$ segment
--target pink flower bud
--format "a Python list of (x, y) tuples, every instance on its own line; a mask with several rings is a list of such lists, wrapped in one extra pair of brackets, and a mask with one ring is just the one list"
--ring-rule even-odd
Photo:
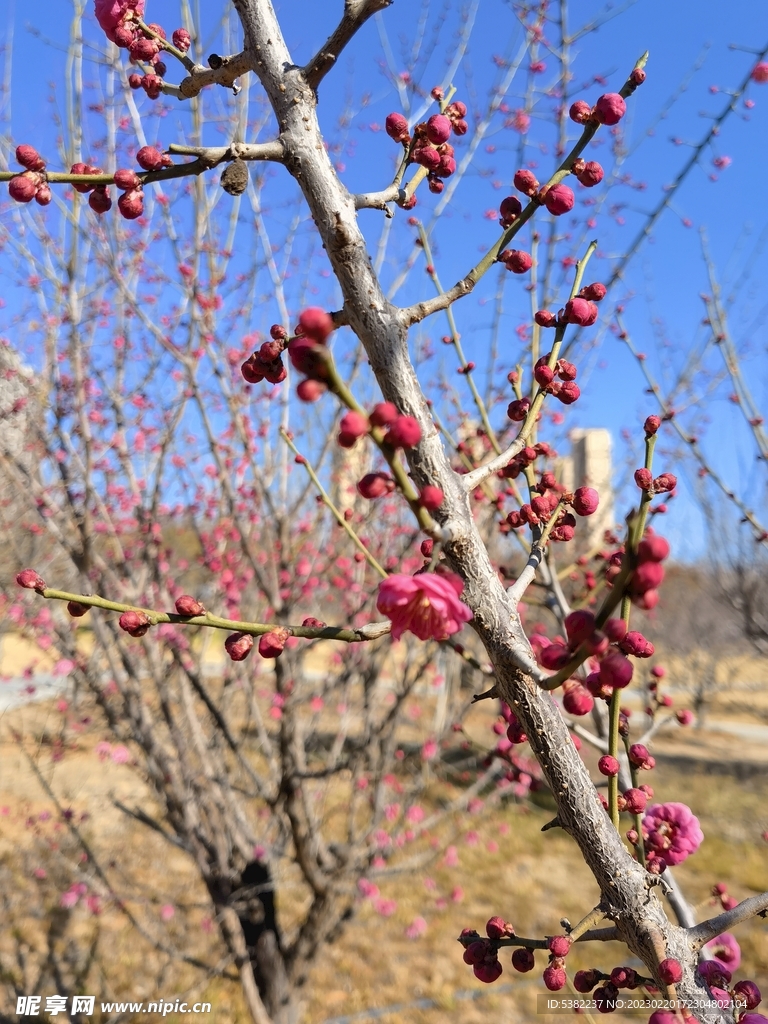
[(364, 476), (357, 484), (357, 489), (361, 496), (367, 499), (372, 500), (385, 495), (391, 493), (395, 490), (395, 482), (393, 478), (387, 474), (378, 472), (380, 473), (370, 473)]
[(658, 970), (660, 979), (666, 984), (675, 984), (681, 981), (683, 973), (680, 963), (676, 959), (668, 958), (660, 962)]
[(575, 491), (572, 506), (577, 515), (582, 516), (587, 516), (591, 515), (597, 510), (599, 502), (599, 497), (598, 493), (594, 488), (586, 487), (580, 487)]
[(334, 329), (333, 321), (330, 315), (320, 307), (309, 307), (300, 313), (299, 324), (305, 337), (319, 343), (324, 343)]
[(17, 202), (24, 203), (28, 203), (34, 198), (41, 184), (41, 180), (38, 174), (34, 172), (27, 171), (17, 175), (10, 179), (8, 186), (10, 197)]
[(43, 182), (39, 187), (35, 195), (35, 200), (38, 205), (42, 206), (46, 206), (52, 201), (52, 193), (50, 188), (46, 182)]
[(119, 618), (118, 623), (121, 628), (133, 637), (141, 637), (147, 633), (151, 625), (151, 621), (146, 613), (138, 611), (125, 611)]
[(641, 68), (634, 68), (630, 75), (630, 80), (635, 87), (643, 84), (646, 79), (646, 72)]
[(567, 323), (574, 324), (580, 326), (590, 326), (595, 323), (598, 315), (598, 309), (595, 303), (589, 300), (577, 297), (567, 302), (564, 308), (563, 315), (563, 320)]
[(548, 311), (540, 310), (535, 313), (534, 318), (535, 322), (540, 326), (546, 328), (555, 327), (557, 322), (556, 316)]
[(27, 568), (19, 572), (15, 578), (17, 585), (25, 589), (32, 589), (39, 593), (45, 590), (47, 585), (43, 579), (35, 570)]
[(675, 489), (677, 485), (677, 479), (672, 473), (664, 473), (654, 479), (653, 484), (654, 490), (657, 494), (671, 491)]
[(256, 355), (252, 355), (241, 364), (241, 374), (246, 381), (251, 384), (260, 383), (264, 378), (264, 365)]
[(574, 193), (568, 186), (561, 184), (557, 184), (548, 190), (544, 198), (544, 203), (549, 213), (556, 216), (562, 215), (568, 212), (573, 208), (574, 202)]
[(635, 482), (640, 489), (644, 491), (649, 491), (653, 483), (653, 477), (651, 471), (645, 468), (640, 468), (635, 471), (634, 476)]
[(486, 934), (491, 939), (500, 939), (509, 936), (514, 935), (514, 928), (502, 918), (498, 916), (494, 916), (487, 921), (486, 926)]
[(526, 973), (532, 970), (535, 966), (535, 960), (533, 951), (524, 947), (518, 947), (513, 953), (511, 959), (512, 965), (515, 970), (521, 973)]
[(430, 117), (426, 123), (426, 133), (427, 137), (432, 144), (436, 146), (446, 142), (449, 138), (451, 133), (451, 122), (449, 118), (441, 114), (435, 114)]
[(760, 1004), (762, 997), (760, 989), (754, 981), (744, 979), (736, 983), (733, 990), (735, 997), (745, 1006), (746, 1010), (753, 1010)]
[(112, 200), (107, 191), (106, 187), (101, 186), (95, 188), (89, 196), (89, 206), (94, 212), (100, 215), (109, 211), (112, 206)]
[(421, 429), (415, 418), (400, 414), (390, 425), (384, 440), (394, 448), (401, 448), (408, 449), (414, 447), (421, 439)]
[(768, 82), (768, 62), (759, 62), (753, 69), (751, 73), (751, 77), (754, 82), (761, 84)]
[(592, 113), (592, 109), (589, 103), (584, 100), (576, 100), (571, 106), (569, 110), (569, 116), (572, 121), (579, 124), (585, 124), (590, 118)]
[(574, 381), (577, 375), (577, 369), (575, 365), (564, 359), (561, 359), (557, 361), (555, 369), (558, 376), (564, 381)]
[(607, 620), (602, 629), (611, 642), (618, 642), (623, 639), (627, 632), (627, 626), (624, 620), (612, 618)]
[(343, 447), (347, 448), (351, 448), (359, 438), (364, 436), (370, 431), (370, 425), (367, 416), (355, 411), (349, 411), (341, 419), (338, 437), (339, 444)]
[(612, 689), (617, 689), (626, 687), (632, 679), (634, 669), (632, 664), (624, 655), (617, 651), (610, 651), (600, 663), (599, 678), (601, 684)]
[(531, 170), (520, 169), (515, 173), (513, 181), (515, 188), (524, 194), (530, 196), (539, 188), (539, 182)]
[(597, 767), (600, 773), (607, 777), (613, 777), (618, 775), (620, 766), (617, 759), (611, 755), (604, 755), (599, 759)]
[(185, 53), (188, 51), (191, 45), (191, 37), (189, 31), (183, 27), (175, 30), (172, 35), (172, 43), (177, 49)]
[(371, 425), (375, 427), (385, 427), (390, 425), (397, 418), (398, 414), (396, 406), (390, 402), (382, 402), (375, 405), (372, 410), (369, 417)]
[(401, 113), (393, 112), (386, 117), (385, 124), (385, 128), (387, 135), (395, 141), (405, 143), (410, 139), (407, 120)]
[(143, 191), (136, 189), (124, 192), (118, 199), (118, 207), (121, 214), (125, 219), (132, 220), (136, 219), (142, 216), (144, 209), (143, 204), (144, 200)]
[(149, 62), (158, 51), (158, 44), (156, 40), (143, 36), (138, 36), (133, 38), (129, 48), (130, 57), (132, 61), (142, 61)]
[(296, 392), (299, 399), (305, 402), (310, 403), (318, 400), (327, 389), (326, 385), (320, 381), (309, 379), (304, 379), (297, 385)]
[(664, 568), (660, 563), (651, 561), (638, 564), (632, 577), (631, 584), (631, 589), (634, 594), (642, 594), (647, 591), (657, 589), (663, 580), (664, 576)]
[(498, 960), (484, 962), (473, 966), (473, 972), (479, 981), (490, 984), (497, 980), (502, 973), (502, 967)]
[(175, 607), (178, 614), (185, 616), (197, 616), (204, 615), (206, 610), (203, 604), (193, 597), (188, 595), (183, 595), (175, 600)]
[(288, 349), (289, 357), (293, 366), (300, 372), (314, 380), (326, 380), (329, 373), (327, 361), (328, 354), (325, 346), (300, 336), (289, 343)]
[(137, 90), (142, 87), (143, 76), (135, 72), (128, 76), (128, 84), (132, 90)]
[(534, 370), (534, 377), (537, 383), (543, 389), (547, 388), (550, 385), (554, 378), (554, 370), (547, 365), (543, 364)]
[(419, 504), (429, 511), (434, 511), (442, 505), (444, 500), (444, 493), (441, 488), (431, 485), (426, 485), (421, 489), (419, 497)]
[(507, 270), (516, 274), (521, 274), (527, 272), (532, 266), (532, 258), (530, 254), (524, 251), (518, 250), (506, 250), (499, 255), (499, 261), (504, 263)]
[(510, 723), (507, 729), (507, 739), (514, 745), (525, 743), (527, 740), (527, 736), (524, 731), (522, 724), (516, 719)]
[(322, 629), (326, 627), (326, 623), (314, 617), (309, 616), (305, 618), (302, 622), (302, 626), (308, 628)]
[(617, 124), (625, 114), (626, 110), (626, 104), (623, 98), (617, 93), (608, 93), (599, 97), (595, 105), (594, 112), (596, 119), (602, 124), (609, 126)]
[(441, 160), (440, 155), (434, 147), (428, 145), (415, 148), (412, 154), (413, 161), (431, 171), (435, 171), (440, 165)]
[(643, 634), (638, 631), (629, 631), (619, 644), (620, 649), (625, 654), (640, 658), (647, 658), (652, 656), (655, 652), (654, 646)]
[(589, 188), (594, 187), (602, 181), (604, 176), (604, 171), (600, 163), (596, 161), (589, 161), (584, 166), (576, 175), (577, 179), (582, 186)]
[(594, 705), (593, 697), (587, 689), (577, 681), (571, 680), (564, 685), (563, 691), (563, 706), (566, 712), (575, 716), (582, 716), (591, 712)]
[(565, 968), (552, 964), (545, 969), (542, 976), (546, 988), (551, 991), (557, 991), (561, 989), (565, 986), (567, 979)]
[(487, 940), (478, 938), (475, 942), (471, 942), (465, 948), (463, 956), (465, 963), (472, 965), (479, 964), (483, 962), (491, 951), (491, 947)]
[(605, 296), (607, 292), (606, 286), (598, 281), (582, 288), (579, 293), (579, 297), (595, 302), (601, 301)]
[(567, 956), (571, 947), (572, 941), (568, 936), (562, 935), (556, 935), (549, 938), (547, 943), (549, 951), (556, 957), (562, 958)]
[(565, 631), (572, 649), (575, 649), (591, 635), (595, 628), (595, 615), (590, 611), (585, 609), (581, 609), (572, 612), (567, 616), (564, 622)]
[(629, 749), (629, 759), (634, 766), (643, 769), (647, 769), (649, 762), (653, 760), (646, 746), (639, 743), (631, 745)]
[(16, 161), (28, 170), (40, 172), (44, 170), (46, 166), (45, 161), (40, 155), (35, 148), (30, 145), (23, 144), (16, 147)]
[(640, 814), (646, 809), (648, 797), (643, 791), (638, 788), (630, 788), (623, 794), (625, 802), (625, 810), (633, 814)]
[(670, 546), (666, 539), (656, 534), (650, 534), (643, 538), (638, 547), (638, 560), (641, 562), (649, 561), (660, 562), (666, 559), (670, 552)]
[(150, 171), (160, 169), (163, 165), (163, 155), (156, 147), (150, 146), (144, 146), (137, 152), (136, 157), (138, 164), (145, 170)]
[(677, 711), (675, 716), (678, 722), (682, 726), (687, 726), (693, 721), (694, 717), (693, 712), (688, 709), (682, 709)]
[(228, 655), (234, 661), (243, 661), (248, 655), (253, 647), (254, 641), (252, 635), (240, 632), (236, 632), (228, 636), (225, 641), (224, 645)]
[(258, 652), (261, 657), (267, 659), (275, 659), (282, 653), (289, 635), (288, 631), (281, 627), (280, 628), (262, 635), (259, 639), (258, 648)]
[(647, 437), (655, 435), (661, 424), (661, 418), (655, 415), (651, 415), (646, 418), (644, 425), (644, 430)]
[(500, 208), (501, 225), (506, 228), (510, 226), (521, 212), (522, 206), (519, 199), (515, 196), (510, 196), (501, 201)]
[(118, 169), (114, 175), (114, 182), (118, 189), (123, 191), (127, 191), (139, 188), (141, 184), (141, 180), (137, 174), (131, 169)]
[(507, 410), (507, 416), (512, 420), (518, 422), (525, 420), (530, 406), (530, 401), (527, 397), (519, 400), (515, 400), (510, 403)]

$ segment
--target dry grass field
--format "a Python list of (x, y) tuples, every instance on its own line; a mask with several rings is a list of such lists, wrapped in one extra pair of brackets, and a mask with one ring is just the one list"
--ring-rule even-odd
[[(1, 726), (0, 851), (5, 909), (0, 945), (4, 957), (15, 956), (20, 942), (33, 962), (35, 950), (57, 943), (93, 947), (101, 998), (141, 999), (192, 995), (212, 1002), (211, 1021), (246, 1022), (237, 981), (210, 977), (154, 948), (152, 942), (173, 946), (214, 965), (221, 956), (204, 893), (186, 856), (116, 807), (152, 806), (138, 767), (99, 759), (95, 745), (105, 736), (81, 707), (79, 728), (68, 735), (66, 755), (53, 761), (47, 744), (60, 718), (52, 703), (38, 702), (5, 712)], [(557, 931), (560, 917), (578, 920), (596, 901), (595, 885), (571, 841), (557, 830), (540, 832), (552, 811), (532, 804), (509, 803), (447, 824), (417, 846), (426, 857), (433, 843), (441, 850), (417, 871), (376, 880), (386, 904), (360, 896), (357, 914), (337, 941), (324, 950), (305, 987), (306, 1022), (317, 1024), (336, 1018), (375, 1019), (367, 1010), (400, 1006), (383, 1017), (389, 1024), (435, 1024), (447, 1014), (465, 1024), (486, 1021), (489, 1016), (520, 1022), (547, 1019), (536, 1013), (536, 996), (543, 993), (539, 969), (524, 977), (513, 972), (504, 956), (505, 972), (495, 986), (482, 986), (463, 963), (456, 937), (464, 926), (481, 927), (495, 912), (512, 921), (519, 933), (539, 936)], [(759, 735), (768, 715), (763, 663), (724, 669), (726, 678), (746, 680), (741, 687), (727, 684), (709, 709), (710, 730), (676, 728), (660, 735), (653, 747), (659, 765), (649, 778), (658, 800), (683, 799), (700, 818), (706, 839), (700, 850), (675, 873), (703, 918), (717, 912), (708, 894), (714, 882), (724, 882), (737, 899), (768, 888), (768, 844), (760, 836), (768, 827), (768, 743)], [(74, 870), (82, 854), (26, 756), (31, 756), (84, 839), (110, 885), (145, 934), (140, 936), (125, 914), (110, 906), (95, 916), (80, 903), (59, 922), (59, 936), (50, 923), (57, 915), (56, 865)], [(765, 922), (757, 919), (737, 931), (744, 957), (739, 977), (752, 977), (768, 990), (768, 945)], [(571, 970), (591, 966), (609, 968), (628, 961), (618, 946), (579, 946), (569, 959)], [(298, 892), (286, 867), (279, 883), (279, 911), (290, 928), (291, 901)], [(480, 704), (471, 713), (469, 730), (487, 743), (493, 710)], [(716, 731), (724, 725), (758, 728), (754, 736)], [(448, 783), (436, 783), (430, 795), (435, 802), (447, 796)], [(593, 753), (584, 752), (585, 761), (594, 769)], [(44, 863), (48, 877), (34, 876)]]

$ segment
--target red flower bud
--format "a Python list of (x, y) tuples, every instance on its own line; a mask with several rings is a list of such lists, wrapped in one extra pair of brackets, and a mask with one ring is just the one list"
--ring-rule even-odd
[(624, 654), (633, 656), (639, 658), (647, 658), (653, 656), (655, 649), (653, 643), (646, 639), (644, 635), (638, 631), (628, 631), (619, 644), (619, 648)]
[(655, 493), (663, 493), (671, 491), (675, 489), (677, 485), (677, 479), (672, 473), (664, 473), (654, 479), (653, 484)]
[(421, 489), (419, 497), (419, 504), (429, 511), (434, 511), (442, 505), (444, 500), (444, 493), (441, 488), (431, 485), (426, 485)]
[(144, 146), (137, 152), (136, 157), (138, 164), (145, 170), (150, 171), (160, 169), (163, 165), (163, 155), (156, 147), (150, 146)]
[(634, 476), (635, 482), (640, 489), (644, 491), (649, 491), (653, 483), (653, 479), (651, 471), (645, 468), (640, 468), (635, 471)]
[(580, 326), (590, 326), (595, 323), (598, 315), (598, 310), (596, 304), (589, 300), (577, 297), (567, 302), (564, 308), (562, 319), (566, 322)]
[(618, 775), (620, 766), (618, 760), (611, 755), (604, 755), (599, 759), (597, 767), (600, 773), (607, 777), (613, 777)]
[(370, 431), (370, 424), (367, 417), (363, 414), (353, 411), (349, 411), (342, 417), (338, 437), (338, 441), (341, 446), (347, 448), (351, 448), (359, 438), (364, 436)]
[(143, 204), (144, 200), (143, 191), (136, 189), (124, 192), (118, 199), (118, 207), (121, 214), (125, 219), (132, 220), (136, 219), (142, 216), (144, 209)]
[(666, 559), (670, 552), (670, 546), (666, 539), (656, 534), (650, 534), (643, 538), (638, 548), (638, 560), (641, 562), (649, 561), (660, 562)]
[(582, 288), (579, 293), (579, 297), (595, 302), (599, 302), (605, 297), (607, 290), (605, 285), (599, 282), (596, 282)]
[(549, 213), (556, 216), (559, 216), (568, 212), (573, 208), (574, 202), (574, 193), (568, 186), (561, 184), (557, 184), (548, 190), (544, 198), (544, 203)]
[(592, 634), (595, 629), (595, 615), (590, 611), (585, 609), (581, 609), (572, 612), (567, 616), (564, 622), (565, 631), (571, 646), (574, 650)]
[(15, 577), (16, 583), (21, 587), (27, 589), (32, 589), (39, 593), (45, 590), (47, 585), (41, 576), (34, 570), (29, 568), (21, 571)]
[(254, 641), (252, 635), (240, 632), (236, 632), (228, 636), (225, 641), (224, 645), (228, 655), (234, 661), (243, 661), (248, 655), (253, 647)]
[(112, 200), (109, 195), (105, 186), (98, 186), (93, 190), (89, 196), (89, 206), (94, 212), (100, 215), (109, 211), (112, 206)]
[(137, 90), (142, 87), (143, 76), (139, 74), (134, 72), (128, 76), (128, 83), (131, 89)]
[(603, 167), (596, 161), (589, 161), (584, 166), (576, 175), (578, 181), (585, 187), (591, 188), (603, 181), (604, 173)]
[(28, 203), (34, 198), (41, 184), (41, 180), (38, 174), (34, 172), (27, 171), (17, 175), (10, 179), (8, 184), (9, 194), (11, 198), (20, 203)]
[(375, 405), (372, 410), (369, 417), (371, 425), (375, 427), (384, 427), (388, 426), (396, 420), (399, 414), (395, 405), (390, 402), (382, 402)]
[(591, 992), (599, 980), (599, 972), (595, 970), (580, 970), (574, 975), (573, 984), (576, 991), (583, 994)]
[(532, 171), (523, 169), (519, 169), (515, 174), (513, 180), (515, 188), (524, 194), (530, 196), (538, 189), (539, 183)]
[(518, 422), (525, 420), (530, 406), (530, 401), (527, 397), (519, 400), (515, 400), (510, 403), (507, 410), (508, 417), (512, 420)]
[(646, 418), (644, 425), (644, 430), (647, 437), (655, 435), (661, 424), (661, 420), (659, 416), (651, 415)]
[(646, 79), (646, 72), (641, 68), (634, 68), (630, 76), (630, 80), (635, 87), (643, 84)]
[(526, 252), (518, 250), (506, 250), (499, 255), (499, 261), (504, 263), (507, 270), (514, 273), (519, 274), (527, 272), (532, 266), (532, 258), (530, 254)]
[(450, 136), (451, 132), (451, 121), (445, 115), (439, 114), (435, 114), (430, 117), (426, 123), (426, 136), (433, 145), (439, 145), (446, 142)]
[(557, 322), (556, 316), (549, 311), (539, 310), (534, 314), (534, 319), (537, 324), (542, 327), (555, 327)]
[(569, 110), (569, 116), (572, 121), (579, 124), (585, 124), (590, 118), (592, 113), (592, 109), (589, 103), (584, 100), (576, 100), (571, 106)]
[(557, 991), (561, 989), (565, 986), (567, 979), (565, 968), (556, 966), (553, 964), (545, 968), (542, 977), (546, 988), (551, 991)]
[(114, 183), (121, 191), (127, 191), (139, 188), (141, 184), (141, 180), (135, 172), (131, 169), (118, 169), (114, 175)]
[(568, 936), (562, 935), (557, 935), (549, 938), (547, 943), (549, 951), (555, 956), (561, 958), (565, 957), (569, 952), (571, 947), (572, 941)]
[(88, 606), (76, 601), (69, 601), (67, 604), (67, 610), (70, 616), (75, 617), (81, 617), (90, 610)]
[(627, 623), (622, 619), (611, 618), (607, 620), (603, 627), (603, 631), (611, 642), (618, 642), (623, 639), (627, 632)]
[(17, 162), (30, 171), (43, 171), (46, 165), (44, 160), (40, 155), (35, 148), (29, 145), (23, 144), (16, 147), (16, 158)]
[(326, 385), (320, 381), (318, 381), (307, 378), (301, 381), (297, 386), (296, 391), (297, 395), (302, 401), (310, 403), (318, 400), (327, 389)]
[(385, 124), (385, 128), (387, 135), (395, 141), (405, 143), (410, 139), (407, 120), (401, 113), (393, 112), (386, 117)]
[(664, 576), (664, 567), (658, 562), (649, 561), (640, 563), (636, 568), (632, 578), (631, 585), (632, 592), (636, 594), (642, 594), (650, 590), (654, 590), (662, 583)]
[(385, 440), (391, 447), (408, 449), (414, 447), (421, 439), (421, 429), (416, 419), (410, 416), (400, 415), (390, 424)]
[(617, 651), (610, 651), (600, 663), (599, 676), (601, 684), (612, 689), (625, 688), (631, 681), (634, 669), (632, 664), (624, 655)]
[(625, 114), (626, 110), (626, 104), (623, 98), (617, 93), (611, 93), (600, 96), (595, 104), (594, 113), (597, 120), (602, 124), (610, 126), (617, 124)]
[(510, 226), (521, 212), (522, 206), (519, 199), (515, 196), (510, 196), (501, 201), (500, 208), (501, 225), (506, 228)]
[(554, 370), (544, 363), (543, 365), (536, 367), (534, 371), (534, 377), (537, 383), (543, 389), (547, 388), (554, 378)]
[(532, 970), (535, 966), (535, 960), (533, 951), (524, 947), (519, 947), (513, 952), (511, 960), (513, 968), (521, 973), (526, 973)]
[(683, 974), (681, 964), (675, 959), (669, 958), (662, 961), (659, 965), (659, 976), (664, 983), (669, 984), (675, 984), (681, 981)]
[(334, 329), (333, 321), (330, 315), (320, 307), (309, 307), (300, 313), (299, 324), (305, 337), (319, 343), (324, 343)]
[(577, 369), (575, 365), (563, 359), (559, 359), (556, 364), (555, 370), (558, 376), (564, 381), (574, 381), (577, 375)]
[(193, 597), (188, 595), (183, 595), (175, 600), (175, 607), (178, 614), (185, 616), (197, 616), (204, 615), (206, 610), (203, 604)]
[(260, 656), (266, 659), (273, 659), (278, 657), (283, 652), (287, 638), (290, 634), (284, 628), (280, 627), (259, 637), (258, 650)]
[(191, 37), (189, 31), (183, 27), (175, 30), (172, 35), (172, 41), (174, 46), (181, 51), (185, 53), (188, 51), (191, 45)]
[(366, 474), (357, 484), (357, 489), (361, 496), (370, 500), (392, 493), (395, 489), (395, 482), (393, 478), (387, 474), (378, 472)]
[[(594, 705), (594, 701), (592, 696), (586, 688), (576, 680), (570, 680), (563, 686), (563, 706), (566, 712), (575, 716), (582, 716), (591, 712)], [(565, 952), (556, 954), (564, 956)]]
[(122, 613), (118, 621), (119, 627), (134, 637), (141, 637), (147, 633), (151, 625), (151, 621), (146, 613), (137, 611), (127, 611)]
[(599, 502), (599, 497), (598, 493), (595, 489), (587, 487), (580, 487), (575, 491), (572, 506), (577, 515), (582, 516), (588, 516), (593, 514), (597, 509)]

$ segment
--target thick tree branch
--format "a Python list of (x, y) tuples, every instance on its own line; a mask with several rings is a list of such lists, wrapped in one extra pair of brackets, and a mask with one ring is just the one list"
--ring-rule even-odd
[(316, 91), (323, 78), (335, 65), (341, 52), (357, 32), (374, 14), (387, 8), (394, 0), (345, 0), (343, 16), (337, 27), (324, 45), (303, 69), (304, 76), (309, 86)]
[(197, 96), (202, 90), (208, 86), (216, 84), (231, 88), (237, 79), (252, 69), (249, 58), (245, 52), (221, 58), (216, 68), (206, 68), (198, 64), (189, 75), (179, 83), (179, 90), (181, 97), (187, 99)]

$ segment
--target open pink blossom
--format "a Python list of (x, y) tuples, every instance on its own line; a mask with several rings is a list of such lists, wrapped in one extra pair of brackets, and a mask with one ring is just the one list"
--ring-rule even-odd
[(647, 812), (643, 820), (643, 834), (650, 859), (662, 858), (669, 867), (679, 864), (698, 849), (704, 837), (697, 818), (685, 804), (674, 802), (653, 806)]
[(451, 573), (440, 574), (424, 573), (415, 576), (396, 574), (390, 576), (380, 584), (376, 608), (392, 621), (392, 639), (397, 640), (408, 630), (422, 640), (433, 639), (442, 640), (459, 631), (465, 622), (471, 621), (472, 611), (458, 599), (463, 589), (463, 583), (459, 577)]
[(739, 944), (733, 935), (727, 932), (721, 934), (706, 944), (705, 948), (711, 953), (716, 961), (725, 967), (728, 971), (733, 972), (737, 970), (741, 963), (741, 952)]
[(95, 0), (95, 14), (100, 26), (110, 40), (115, 42), (115, 31), (122, 22), (129, 10), (141, 17), (144, 11), (144, 0)]

